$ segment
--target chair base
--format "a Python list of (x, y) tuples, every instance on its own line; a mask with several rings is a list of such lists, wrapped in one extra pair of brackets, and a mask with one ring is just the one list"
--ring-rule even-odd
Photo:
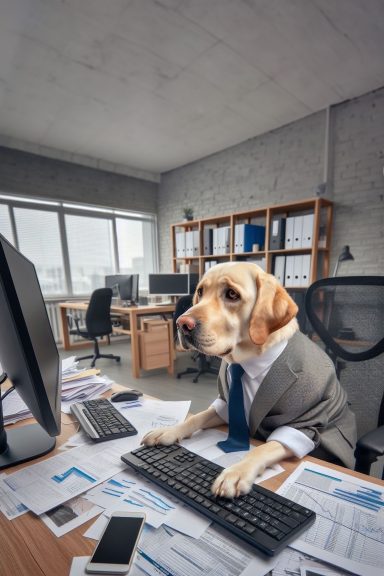
[(121, 357), (116, 355), (110, 354), (101, 354), (99, 350), (99, 346), (98, 342), (95, 338), (94, 341), (94, 354), (78, 357), (76, 355), (76, 361), (91, 359), (92, 361), (90, 365), (91, 368), (95, 367), (96, 360), (100, 359), (98, 358), (113, 359), (115, 360), (120, 363)]
[(116, 356), (112, 354), (97, 354), (99, 355), (93, 354), (95, 355), (89, 355), (81, 357), (76, 357), (76, 361), (79, 361), (88, 359), (92, 359), (92, 361), (90, 365), (91, 368), (95, 367), (96, 360), (100, 358), (113, 359), (117, 361), (118, 362), (120, 362), (121, 358), (120, 356)]
[(196, 374), (195, 378), (191, 379), (193, 383), (197, 383), (200, 376), (206, 373), (216, 375), (218, 374), (218, 370), (211, 367), (209, 362), (206, 359), (204, 355), (199, 354), (197, 358), (199, 368), (193, 368), (189, 367), (184, 371), (177, 374), (177, 379), (180, 379), (183, 375), (190, 374)]

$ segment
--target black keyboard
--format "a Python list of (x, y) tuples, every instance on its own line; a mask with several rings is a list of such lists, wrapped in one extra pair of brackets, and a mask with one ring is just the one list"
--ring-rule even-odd
[(101, 399), (90, 400), (71, 405), (71, 410), (85, 431), (93, 441), (100, 442), (108, 440), (112, 440), (129, 436), (136, 435), (137, 431), (131, 423), (106, 399), (100, 398)]
[(212, 496), (211, 485), (223, 468), (178, 445), (171, 446), (141, 447), (121, 457), (123, 461), (164, 489), (176, 496), (247, 543), (268, 555), (272, 556), (281, 550), (314, 522), (316, 513), (288, 499), (257, 485), (253, 485), (249, 494), (233, 499), (229, 499)]

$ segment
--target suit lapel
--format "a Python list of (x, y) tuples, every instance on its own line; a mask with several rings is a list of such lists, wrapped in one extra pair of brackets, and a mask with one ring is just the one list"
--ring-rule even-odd
[(260, 424), (268, 413), (278, 400), (297, 379), (295, 360), (295, 354), (293, 353), (294, 343), (296, 339), (296, 334), (288, 343), (286, 347), (282, 353), (273, 364), (260, 386), (251, 406), (249, 422), (250, 436), (254, 437)]

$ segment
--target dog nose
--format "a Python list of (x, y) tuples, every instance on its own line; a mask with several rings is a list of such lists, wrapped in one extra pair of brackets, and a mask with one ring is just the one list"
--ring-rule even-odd
[(182, 315), (177, 319), (176, 323), (179, 329), (183, 331), (183, 333), (187, 334), (193, 331), (196, 326), (196, 322), (195, 321), (191, 316), (187, 315)]

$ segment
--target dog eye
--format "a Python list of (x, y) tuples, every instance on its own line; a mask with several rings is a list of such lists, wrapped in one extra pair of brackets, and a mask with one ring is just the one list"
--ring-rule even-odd
[(203, 288), (199, 287), (196, 291), (197, 297), (200, 299), (202, 297), (203, 293)]
[(236, 301), (240, 299), (240, 295), (234, 290), (230, 288), (228, 289), (227, 289), (225, 293), (225, 297), (229, 300), (234, 301)]

